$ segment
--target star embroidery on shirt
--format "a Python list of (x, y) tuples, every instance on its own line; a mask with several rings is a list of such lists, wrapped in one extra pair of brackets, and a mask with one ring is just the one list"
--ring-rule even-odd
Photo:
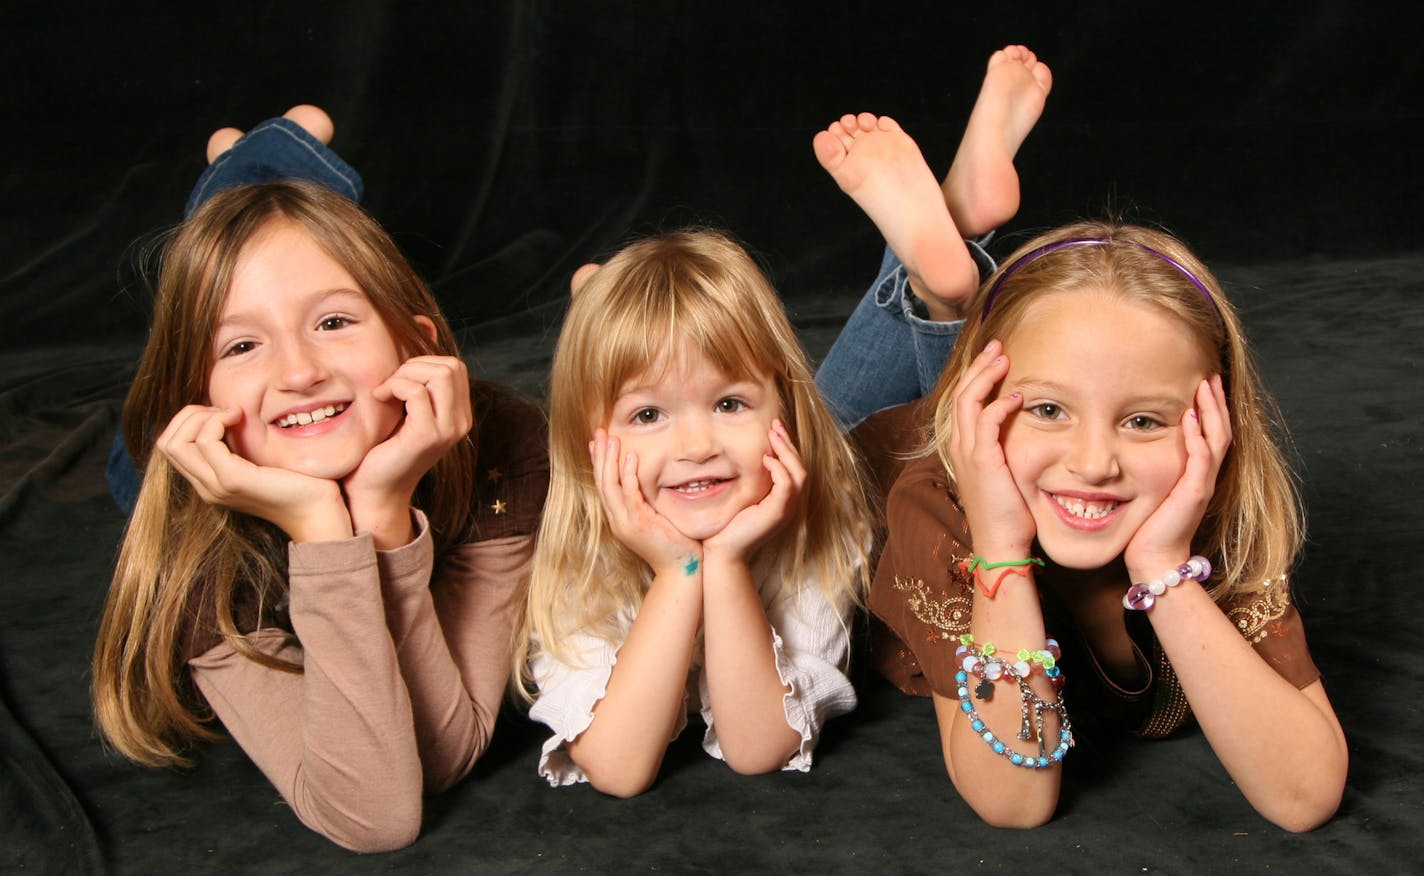
[(501, 515), (507, 512), (507, 504), (502, 500), (497, 500), (490, 506), (495, 515)]
[(502, 479), (503, 475), (499, 468), (495, 467), (488, 470), (487, 475), (488, 480), (493, 483), (497, 483)]

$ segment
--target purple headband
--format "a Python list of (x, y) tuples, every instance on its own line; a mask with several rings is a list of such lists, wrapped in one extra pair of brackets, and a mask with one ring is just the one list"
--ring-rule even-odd
[(981, 315), (981, 320), (986, 319), (1003, 282), (1022, 268), (1044, 256), (1062, 249), (1090, 246), (1106, 246), (1112, 244), (1126, 244), (1148, 253), (1171, 266), (1189, 281), (1211, 305), (1219, 320), (1224, 322), (1220, 309), (1207, 287), (1183, 265), (1171, 257), (1153, 248), (1133, 241), (1114, 238), (1071, 238), (1050, 243), (1030, 251), (1004, 270), (998, 277), (988, 292)]

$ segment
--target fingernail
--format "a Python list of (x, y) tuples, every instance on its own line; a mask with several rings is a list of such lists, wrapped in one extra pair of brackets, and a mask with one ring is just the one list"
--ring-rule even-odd
[(1188, 413), (1189, 417), (1195, 421), (1198, 417), (1197, 412), (1193, 408)]
[(991, 364), (998, 365), (1004, 361), (1004, 357), (1002, 355), (995, 358)]

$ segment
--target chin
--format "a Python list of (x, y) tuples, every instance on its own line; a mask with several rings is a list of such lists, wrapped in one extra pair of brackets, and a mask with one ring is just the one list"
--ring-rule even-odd
[(1093, 543), (1083, 539), (1067, 537), (1052, 537), (1045, 539), (1040, 535), (1038, 546), (1044, 556), (1058, 566), (1067, 569), (1087, 571), (1106, 567), (1118, 559), (1125, 550), (1125, 545), (1118, 544), (1116, 540), (1110, 543), (1105, 541)]
[(292, 472), (317, 479), (339, 481), (353, 472), (358, 467), (359, 461), (353, 464), (349, 461), (325, 459), (310, 459), (293, 461), (286, 463), (278, 463), (276, 467), (280, 467)]
[(694, 541), (701, 542), (713, 537), (723, 531), (728, 521), (673, 521), (674, 527), (685, 537)]

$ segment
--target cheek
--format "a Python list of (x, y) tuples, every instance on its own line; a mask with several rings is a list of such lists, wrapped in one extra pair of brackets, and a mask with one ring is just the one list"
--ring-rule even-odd
[(393, 432), (402, 420), (405, 412), (404, 403), (394, 398), (386, 402), (373, 402), (375, 406), (378, 429), (383, 438)]
[(651, 495), (656, 486), (663, 462), (656, 442), (637, 436), (610, 431), (610, 436), (618, 438), (620, 444), (618, 466), (621, 474), (624, 459), (630, 452), (637, 457), (637, 480), (646, 495)]
[(1046, 446), (1042, 436), (1023, 426), (1011, 424), (1003, 435), (1001, 442), (1006, 464), (1015, 483), (1026, 496), (1037, 491), (1036, 482), (1046, 465), (1046, 457), (1051, 449)]
[(215, 372), (209, 379), (206, 389), (206, 396), (205, 403), (215, 407), (225, 407), (232, 406), (234, 398), (237, 394), (235, 381), (230, 376)]
[(1154, 493), (1164, 496), (1172, 489), (1181, 477), (1186, 468), (1187, 456), (1184, 443), (1181, 439), (1141, 448), (1139, 453), (1134, 454), (1133, 466), (1143, 484)]

